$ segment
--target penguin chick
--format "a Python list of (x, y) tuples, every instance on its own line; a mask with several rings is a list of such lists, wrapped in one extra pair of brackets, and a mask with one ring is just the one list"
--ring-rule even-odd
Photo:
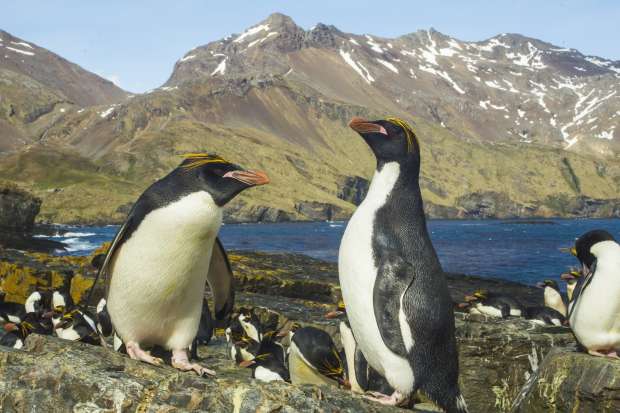
[(534, 323), (542, 325), (550, 325), (561, 326), (566, 324), (566, 320), (564, 316), (558, 311), (550, 307), (546, 306), (537, 306), (533, 307), (527, 307), (525, 310), (524, 317), (529, 320), (532, 320)]
[(107, 290), (107, 306), (115, 331), (125, 344), (128, 355), (132, 358), (159, 366), (164, 360), (152, 356), (141, 348), (142, 344), (156, 345), (172, 352), (171, 364), (175, 369), (211, 375), (216, 373), (200, 364), (189, 361), (188, 350), (196, 335), (200, 321), (205, 288), (207, 283), (213, 292), (215, 320), (225, 320), (229, 315), (234, 302), (234, 291), (232, 287), (232, 275), (225, 251), (217, 236), (222, 223), (224, 206), (243, 190), (270, 182), (264, 172), (246, 170), (213, 154), (187, 154), (181, 164), (166, 176), (152, 184), (137, 200), (123, 226), (119, 229), (99, 273), (106, 276)]
[(575, 290), (569, 312), (569, 324), (579, 343), (592, 355), (620, 358), (620, 246), (611, 234), (603, 230), (593, 230), (579, 237), (571, 251), (581, 263), (583, 276)]
[(562, 296), (560, 292), (559, 287), (556, 281), (547, 279), (542, 282), (537, 283), (537, 287), (544, 289), (544, 305), (555, 310), (561, 314), (565, 317), (567, 313), (566, 305)]
[(468, 302), (482, 314), (483, 314), (495, 317), (505, 318), (509, 316), (522, 316), (524, 309), (523, 305), (517, 300), (515, 298), (504, 295), (492, 293), (485, 290), (477, 290), (470, 296), (466, 296), (465, 299)]
[(321, 385), (325, 384), (332, 385), (345, 384), (344, 379), (344, 369), (342, 360), (336, 347), (331, 337), (325, 331), (312, 327), (304, 327), (299, 329), (294, 333), (289, 351), (289, 356), (288, 363), (291, 382), (294, 384), (314, 384)]

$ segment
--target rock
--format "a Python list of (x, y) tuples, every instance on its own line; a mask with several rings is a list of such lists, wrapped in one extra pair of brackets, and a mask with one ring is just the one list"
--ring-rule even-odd
[(462, 209), (462, 213), (460, 214), (460, 218), (514, 218), (526, 216), (531, 216), (534, 210), (533, 207), (517, 203), (513, 201), (506, 194), (490, 191), (485, 192), (478, 192), (466, 195), (461, 197), (456, 201), (456, 205)]
[(547, 327), (539, 326), (521, 318), (511, 318), (507, 320), (456, 313), (456, 334), (459, 350), (460, 380), (461, 390), (471, 411), (483, 413), (508, 412), (522, 387), (544, 357), (554, 346), (573, 346), (575, 342), (572, 334), (567, 327)]
[(620, 412), (620, 360), (596, 357), (587, 354), (559, 348), (551, 351), (543, 361), (536, 373), (532, 375), (517, 397), (513, 410), (514, 413), (531, 412), (598, 412)]
[(295, 210), (309, 220), (318, 221), (322, 221), (343, 220), (349, 218), (350, 213), (337, 206), (332, 204), (313, 201), (303, 201), (295, 204)]
[(18, 233), (30, 233), (33, 228), (35, 219), (40, 209), (42, 201), (38, 198), (12, 185), (0, 186), (0, 229), (5, 231), (7, 230)]
[(205, 364), (217, 368), (218, 376), (214, 378), (201, 378), (192, 373), (181, 373), (169, 367), (156, 367), (134, 360), (108, 349), (81, 343), (74, 343), (47, 336), (30, 335), (23, 350), (14, 350), (0, 346), (0, 410), (14, 412), (43, 411), (147, 411), (152, 412), (175, 411), (246, 412), (261, 411), (302, 412), (313, 411), (336, 412), (388, 412), (401, 410), (375, 404), (351, 393), (334, 387), (296, 386), (285, 383), (262, 383), (250, 378), (250, 370), (237, 368), (225, 355), (225, 345), (222, 340), (215, 340), (201, 355)]
[(338, 184), (339, 189), (337, 193), (338, 198), (342, 199), (355, 205), (359, 205), (363, 200), (368, 192), (369, 182), (367, 179), (356, 176), (346, 176)]
[[(57, 386), (57, 380), (52, 378), (50, 358), (66, 365), (62, 370), (71, 384), (81, 382), (80, 375), (94, 374), (103, 384), (96, 386), (97, 380), (88, 378), (80, 389), (90, 386), (105, 395), (98, 399), (76, 399), (75, 403), (107, 404), (114, 393), (111, 389), (117, 385), (125, 400), (138, 400), (150, 391), (154, 396), (153, 407), (169, 403), (178, 408), (194, 397), (206, 406), (203, 396), (204, 390), (212, 391), (225, 412), (230, 406), (230, 387), (238, 387), (250, 393), (257, 404), (273, 405), (284, 400), (282, 394), (297, 400), (284, 409), (303, 410), (302, 406), (316, 407), (311, 395), (318, 389), (305, 390), (283, 385), (261, 385), (248, 380), (249, 371), (234, 368), (225, 357), (220, 340), (214, 340), (213, 345), (199, 348), (200, 354), (207, 357), (206, 363), (216, 368), (219, 374), (217, 385), (207, 384), (191, 375), (180, 374), (168, 369), (156, 369), (105, 353), (102, 349), (73, 345), (62, 351), (52, 345), (50, 352), (26, 353), (31, 361), (10, 351), (12, 374), (20, 369), (28, 370), (36, 358), (44, 357), (42, 378), (19, 383), (14, 379), (7, 388), (0, 378), (0, 400), (8, 400), (3, 389), (14, 388), (27, 405), (43, 392), (44, 380), (49, 380), (49, 386)], [(461, 388), (472, 412), (508, 412), (522, 387), (542, 358), (553, 346), (574, 346), (573, 336), (566, 328), (541, 327), (519, 318), (502, 320), (456, 313), (456, 333), (460, 356)], [(229, 256), (236, 280), (236, 307), (264, 307), (260, 312), (261, 320), (269, 319), (281, 328), (295, 321), (303, 326), (310, 325), (327, 331), (340, 346), (338, 319), (327, 319), (323, 316), (332, 309), (340, 294), (336, 264), (293, 254), (273, 254), (250, 252), (231, 252)], [(11, 301), (22, 302), (34, 288), (46, 288), (64, 282), (67, 271), (73, 271), (72, 292), (74, 300), (79, 301), (90, 286), (96, 271), (90, 264), (90, 257), (55, 257), (44, 254), (27, 254), (16, 251), (0, 251), (0, 287), (11, 294)], [(464, 295), (478, 288), (500, 291), (516, 296), (527, 306), (542, 303), (542, 290), (515, 283), (456, 274), (448, 274), (449, 289), (455, 302), (460, 301)], [(333, 409), (331, 396), (342, 399), (343, 410), (369, 411), (366, 404), (355, 404), (357, 399), (337, 389), (326, 392), (324, 410)], [(92, 358), (103, 358), (96, 367), (75, 366), (79, 357), (85, 357), (85, 363)], [(200, 397), (178, 390), (181, 381), (199, 389)], [(123, 367), (116, 377), (108, 378), (105, 371), (110, 365)], [(104, 291), (100, 281), (93, 297), (93, 304)], [(168, 391), (180, 398), (166, 399), (161, 395)], [(265, 394), (269, 388), (277, 397), (271, 400)], [(6, 364), (0, 351), (0, 371)], [(35, 392), (25, 391), (36, 382)], [(69, 404), (72, 396), (63, 396)], [(135, 410), (134, 403), (127, 410)], [(159, 382), (168, 384), (157, 387)], [(74, 405), (60, 404), (65, 407)]]

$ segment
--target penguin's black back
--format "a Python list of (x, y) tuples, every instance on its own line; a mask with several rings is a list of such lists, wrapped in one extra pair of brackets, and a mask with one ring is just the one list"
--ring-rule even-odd
[(552, 320), (555, 319), (559, 320), (563, 325), (566, 321), (564, 316), (556, 310), (552, 308), (544, 306), (537, 306), (533, 307), (527, 307), (525, 310), (525, 319), (533, 319), (543, 321), (547, 324), (553, 325)]
[(313, 327), (304, 327), (297, 330), (293, 336), (292, 341), (297, 347), (305, 359), (322, 374), (331, 378), (336, 379), (340, 378), (343, 373), (343, 366), (342, 361), (331, 337), (327, 332)]

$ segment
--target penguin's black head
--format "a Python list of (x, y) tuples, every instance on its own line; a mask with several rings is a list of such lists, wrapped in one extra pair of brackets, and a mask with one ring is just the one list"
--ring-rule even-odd
[(478, 302), (483, 302), (488, 299), (491, 294), (488, 290), (482, 289), (480, 289), (475, 291), (470, 295), (466, 295), (464, 298), (467, 304), (468, 303), (474, 304)]
[(559, 291), (559, 287), (556, 281), (554, 280), (547, 279), (542, 282), (537, 283), (537, 287), (542, 288), (550, 287), (551, 288), (557, 291)]
[(592, 254), (591, 250), (593, 246), (600, 242), (607, 241), (615, 241), (614, 237), (606, 231), (602, 230), (594, 230), (586, 233), (577, 239), (573, 248), (571, 248), (571, 253), (576, 256), (583, 266), (587, 267), (586, 270), (591, 270), (596, 259), (596, 257)]
[(198, 179), (202, 188), (209, 192), (218, 206), (222, 206), (231, 200), (242, 191), (250, 187), (262, 185), (269, 183), (269, 178), (264, 172), (247, 170), (238, 165), (231, 163), (216, 155), (203, 153), (185, 154), (185, 159), (181, 164), (179, 168), (182, 174), (191, 174)]
[(419, 145), (415, 134), (409, 124), (398, 118), (391, 117), (384, 120), (369, 121), (359, 117), (355, 117), (350, 121), (349, 126), (361, 136), (369, 146), (375, 155), (379, 163), (395, 162), (413, 162), (419, 167), (420, 156)]

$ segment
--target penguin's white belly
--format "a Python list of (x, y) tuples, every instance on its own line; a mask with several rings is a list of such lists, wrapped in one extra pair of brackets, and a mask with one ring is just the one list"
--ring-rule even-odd
[(590, 284), (573, 304), (576, 306), (571, 315), (570, 326), (581, 344), (591, 350), (620, 349), (620, 265), (611, 267), (598, 264), (595, 276)]
[(546, 306), (555, 310), (562, 314), (564, 316), (566, 316), (566, 307), (562, 298), (559, 292), (554, 289), (550, 287), (546, 287), (544, 291), (544, 302)]
[(201, 307), (214, 240), (221, 224), (221, 209), (217, 207), (208, 193), (200, 192), (191, 194), (165, 207), (149, 213), (127, 241), (120, 248), (113, 263), (112, 273), (107, 306), (115, 329), (124, 342), (135, 341), (141, 344), (157, 344), (169, 349), (188, 348), (196, 334), (201, 314)]
[[(379, 330), (374, 311), (373, 291), (378, 270), (373, 259), (372, 242), (373, 225), (376, 212), (384, 203), (398, 176), (398, 171), (391, 170), (390, 164), (386, 164), (374, 177), (366, 199), (358, 208), (349, 222), (342, 239), (339, 254), (339, 275), (341, 288), (348, 318), (358, 345), (370, 365), (389, 381), (391, 386), (408, 395), (413, 387), (414, 381), (413, 372), (409, 361), (393, 352), (384, 343)], [(395, 300), (400, 295), (395, 292)]]
[(481, 303), (477, 303), (476, 305), (476, 309), (480, 315), (481, 314), (482, 314), (494, 317), (498, 317), (501, 318), (502, 316), (502, 312), (499, 308), (492, 306), (485, 305)]

